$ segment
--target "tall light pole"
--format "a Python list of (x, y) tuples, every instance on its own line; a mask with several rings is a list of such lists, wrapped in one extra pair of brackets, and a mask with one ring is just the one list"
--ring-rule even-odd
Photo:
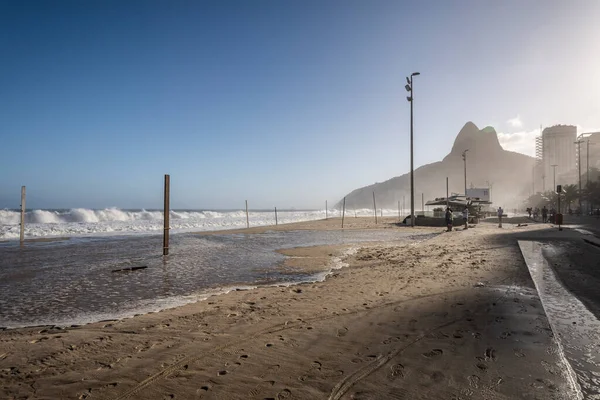
[(467, 161), (466, 153), (470, 150), (468, 149), (467, 149), (463, 151), (462, 156), (464, 163), (464, 180), (465, 198), (467, 195), (467, 172), (466, 159)]
[(553, 169), (553, 191), (556, 191), (556, 167), (559, 165), (555, 164), (551, 165), (551, 166)]
[(586, 186), (590, 185), (589, 184), (589, 144), (590, 146), (589, 136), (588, 139), (586, 141), (586, 148), (587, 146), (586, 155), (586, 159), (587, 157), (586, 164)]
[(535, 163), (534, 166), (532, 168), (532, 197), (535, 193)]
[(582, 206), (581, 191), (581, 153), (580, 146), (584, 141), (580, 139), (573, 143), (576, 143), (578, 147), (578, 170), (579, 194), (578, 192), (579, 208), (580, 212), (583, 212)]
[(493, 182), (486, 181), (487, 184), (489, 188), (489, 201), (492, 202), (492, 196)]
[(413, 142), (413, 104), (414, 98), (413, 93), (414, 89), (413, 82), (413, 77), (421, 74), (418, 72), (414, 72), (407, 78), (407, 84), (404, 88), (411, 94), (406, 98), (410, 103), (410, 172), (410, 180), (411, 196), (410, 200), (411, 206), (411, 227), (414, 227), (414, 177)]
[(545, 191), (545, 172), (542, 176), (543, 187), (542, 188), (542, 193), (546, 192)]

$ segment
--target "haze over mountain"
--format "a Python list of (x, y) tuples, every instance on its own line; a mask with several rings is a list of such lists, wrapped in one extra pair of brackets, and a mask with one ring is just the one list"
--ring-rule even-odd
[[(486, 127), (480, 130), (473, 122), (467, 122), (459, 132), (449, 154), (441, 161), (425, 165), (415, 169), (414, 175), (415, 193), (415, 211), (421, 210), (421, 194), (426, 202), (437, 197), (446, 197), (446, 177), (449, 177), (449, 193), (464, 193), (464, 165), (462, 157), (463, 150), (467, 150), (467, 187), (488, 187), (487, 181), (492, 184), (492, 200), (495, 206), (511, 208), (530, 193), (532, 175), (531, 172), (535, 162), (535, 158), (522, 154), (504, 150), (499, 143), (497, 134), (494, 128)], [(377, 183), (354, 190), (346, 196), (346, 209), (359, 208), (373, 208), (373, 192), (375, 192), (378, 208), (397, 208), (398, 201), (402, 202), (405, 196), (405, 207), (410, 209), (410, 172), (390, 179), (384, 182)], [(341, 200), (335, 207), (341, 207)], [(429, 143), (430, 147), (436, 143)]]

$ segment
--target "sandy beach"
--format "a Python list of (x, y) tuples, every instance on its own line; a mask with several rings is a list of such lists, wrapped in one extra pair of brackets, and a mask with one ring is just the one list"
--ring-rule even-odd
[[(508, 223), (500, 231), (495, 224), (482, 223), (473, 229), (443, 233), (441, 228), (414, 228), (416, 234), (438, 233), (413, 242), (405, 240), (280, 250), (288, 257), (281, 267), (287, 271), (320, 271), (335, 261), (347, 264), (322, 282), (235, 291), (189, 305), (117, 321), (107, 321), (63, 329), (49, 326), (0, 331), (0, 399), (470, 399), (574, 399), (560, 352), (519, 248), (511, 233), (549, 229), (538, 224), (521, 227)], [(338, 230), (342, 220), (338, 219), (220, 232), (258, 234), (271, 230)], [(372, 218), (347, 218), (345, 229), (384, 229), (405, 231), (409, 228), (396, 225), (397, 218), (384, 218), (376, 226)]]

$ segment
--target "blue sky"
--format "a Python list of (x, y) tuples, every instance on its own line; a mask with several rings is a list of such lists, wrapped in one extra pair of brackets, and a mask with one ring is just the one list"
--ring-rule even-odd
[(409, 107), (404, 89), (405, 76), (416, 70), (422, 74), (415, 78), (415, 166), (437, 161), (447, 154), (459, 129), (470, 119), (479, 126), (494, 125), (505, 148), (531, 154), (538, 127), (561, 123), (580, 125), (582, 130), (600, 129), (600, 2), (596, 1), (342, 1), (0, 1), (0, 207), (18, 208), (20, 185), (28, 185), (28, 206), (35, 208), (161, 207), (163, 174), (171, 174), (173, 208), (242, 208), (246, 198), (254, 208), (319, 208), (327, 198), (332, 203), (355, 188), (392, 178), (409, 170)]

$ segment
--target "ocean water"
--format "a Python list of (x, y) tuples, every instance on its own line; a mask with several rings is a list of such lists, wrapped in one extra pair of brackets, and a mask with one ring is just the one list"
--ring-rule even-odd
[[(110, 208), (100, 210), (77, 208), (66, 210), (51, 210), (39, 209), (27, 211), (25, 217), (25, 237), (33, 238), (69, 236), (111, 236), (118, 235), (155, 234), (163, 229), (163, 212), (158, 210), (129, 210)], [(246, 227), (246, 214), (244, 210), (170, 210), (170, 225), (172, 233), (196, 231), (219, 230)], [(20, 213), (16, 210), (2, 209), (0, 213), (0, 240), (20, 238)], [(278, 210), (278, 223), (285, 223), (324, 219), (327, 211), (323, 210)], [(250, 226), (275, 225), (274, 209), (268, 211), (249, 211)], [(362, 216), (373, 215), (373, 210), (362, 209), (358, 210), (346, 210), (347, 216)], [(383, 210), (383, 216), (394, 216), (398, 214), (397, 210)], [(340, 217), (340, 210), (327, 210), (330, 217)]]
[[(231, 234), (199, 235), (191, 233), (172, 234), (169, 257), (162, 257), (162, 237), (158, 235), (105, 236), (73, 238), (62, 241), (28, 243), (23, 249), (14, 241), (0, 243), (0, 327), (17, 327), (43, 325), (68, 325), (128, 317), (136, 314), (160, 310), (204, 299), (211, 295), (239, 288), (320, 280), (332, 269), (339, 267), (339, 260), (320, 273), (306, 273), (284, 270), (281, 265), (285, 257), (274, 250), (285, 248), (331, 244), (348, 244), (374, 241), (423, 240), (429, 236), (423, 235), (411, 236), (411, 232), (394, 230), (368, 231), (270, 231), (260, 234)], [(141, 266), (148, 268), (129, 272), (113, 272), (114, 270)]]

